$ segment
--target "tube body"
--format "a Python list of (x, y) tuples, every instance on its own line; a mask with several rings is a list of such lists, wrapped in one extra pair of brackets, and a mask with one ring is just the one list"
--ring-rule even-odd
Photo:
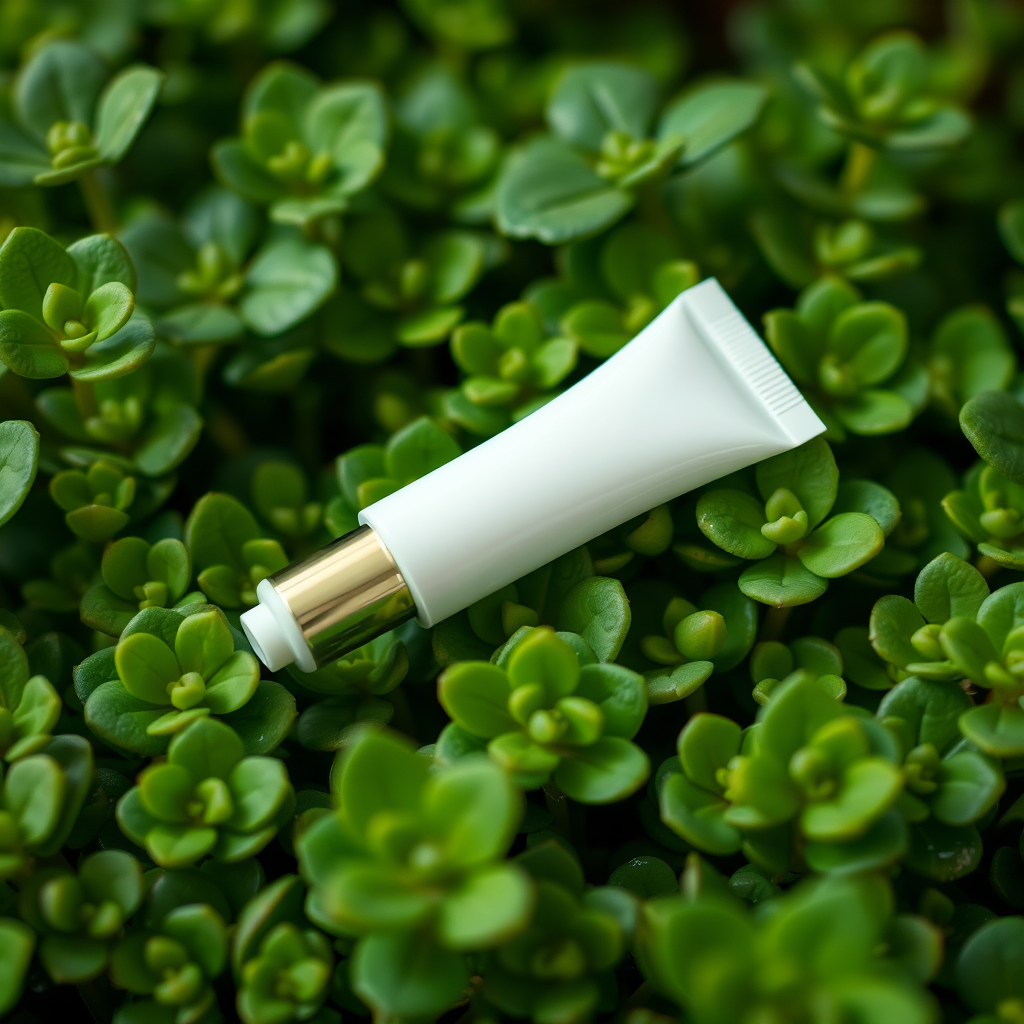
[(359, 520), (374, 530), (394, 560), (415, 603), (419, 623), (428, 627), (557, 557), (659, 504), (736, 470), (799, 445), (826, 429), (716, 280), (710, 279), (684, 292), (632, 341), (576, 385), (520, 422), (440, 468), (361, 511)]

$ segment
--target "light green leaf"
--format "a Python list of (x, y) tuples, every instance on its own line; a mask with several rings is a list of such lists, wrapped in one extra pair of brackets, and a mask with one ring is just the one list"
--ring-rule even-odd
[(76, 267), (70, 255), (54, 240), (38, 229), (29, 227), (16, 227), (7, 237), (0, 249), (0, 306), (5, 310), (19, 310), (42, 322), (42, 302), (47, 289), (51, 283), (58, 283), (74, 289), (77, 281)]
[(32, 486), (36, 475), (39, 453), (39, 435), (31, 422), (11, 419), (0, 422), (0, 525), (11, 519), (21, 506)]
[(634, 204), (632, 195), (609, 184), (569, 147), (553, 139), (538, 139), (509, 162), (498, 184), (496, 203), (497, 224), (502, 233), (518, 238), (534, 237), (547, 244), (554, 245), (597, 232), (618, 220)]
[(571, 757), (564, 758), (554, 772), (554, 780), (567, 796), (582, 803), (603, 804), (621, 800), (637, 789), (647, 780), (650, 770), (649, 760), (644, 751), (628, 740), (617, 737), (604, 737), (592, 744), (574, 751)]
[[(0, 310), (0, 359), (7, 367), (18, 375), (30, 378), (41, 379), (61, 376), (67, 371), (69, 364), (68, 356), (41, 322), (21, 310), (8, 308)], [(0, 276), (4, 271), (0, 265)]]
[(458, 888), (442, 900), (438, 921), (438, 934), (448, 948), (468, 951), (486, 949), (495, 946), (523, 929), (527, 923), (534, 904), (534, 888), (528, 875), (516, 864), (500, 864), (475, 872)]
[(827, 580), (811, 572), (799, 560), (779, 552), (745, 569), (738, 581), (739, 589), (747, 596), (762, 603), (782, 607), (796, 606), (815, 600), (824, 593), (828, 585)]
[(152, 704), (165, 705), (170, 703), (168, 686), (178, 680), (183, 673), (173, 651), (161, 640), (147, 633), (136, 633), (119, 641), (115, 654), (115, 661), (120, 679), (129, 694)]
[(324, 303), (336, 287), (338, 276), (337, 264), (329, 249), (300, 239), (284, 238), (266, 244), (256, 255), (246, 274), (247, 289), (239, 303), (239, 311), (247, 326), (261, 336), (270, 337), (282, 333), (305, 319)]
[(121, 72), (107, 84), (97, 103), (95, 125), (95, 140), (101, 156), (106, 164), (115, 164), (124, 158), (148, 117), (154, 105), (165, 75), (154, 68), (143, 65), (136, 65)]
[(548, 123), (560, 139), (586, 150), (597, 153), (607, 133), (614, 131), (622, 132), (634, 139), (646, 139), (656, 103), (656, 82), (647, 72), (625, 64), (606, 62), (577, 64), (565, 71), (556, 84), (545, 112)]
[(828, 579), (846, 575), (867, 562), (881, 550), (886, 539), (877, 521), (868, 514), (857, 512), (846, 512), (834, 516), (817, 528), (800, 548), (798, 556), (802, 564), (816, 575)]
[(765, 89), (756, 82), (721, 80), (702, 85), (690, 90), (666, 108), (659, 122), (658, 135), (663, 139), (677, 135), (684, 140), (684, 149), (679, 161), (680, 167), (690, 167), (706, 159), (752, 126), (759, 116), (767, 97)]

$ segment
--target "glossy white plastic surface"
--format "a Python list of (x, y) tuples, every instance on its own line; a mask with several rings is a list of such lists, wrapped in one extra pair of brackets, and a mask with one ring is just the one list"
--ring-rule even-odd
[(650, 509), (710, 481), (801, 444), (826, 430), (822, 423), (715, 279), (709, 279), (683, 293), (632, 341), (573, 387), (523, 420), (433, 472), (362, 510), (358, 519), (373, 528), (389, 550), (412, 593), (421, 625), (431, 626), (551, 560)]

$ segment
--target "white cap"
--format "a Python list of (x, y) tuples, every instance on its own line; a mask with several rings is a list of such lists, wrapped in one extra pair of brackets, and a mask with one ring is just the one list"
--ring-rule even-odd
[(314, 672), (317, 666), (313, 656), (294, 617), (269, 580), (264, 580), (258, 585), (257, 592), (260, 603), (240, 615), (240, 624), (257, 657), (272, 673), (294, 663), (304, 672)]

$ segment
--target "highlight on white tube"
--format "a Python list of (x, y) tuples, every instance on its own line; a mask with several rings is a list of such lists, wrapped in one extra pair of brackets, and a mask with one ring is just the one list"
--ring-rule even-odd
[(550, 561), (658, 505), (737, 470), (801, 445), (826, 428), (716, 280), (710, 279), (681, 294), (634, 339), (577, 384), (515, 425), (360, 512), (360, 529), (259, 584), (260, 605), (242, 615), (242, 625), (262, 660), (273, 670), (294, 660), (303, 671), (332, 660), (410, 617), (429, 627)]

